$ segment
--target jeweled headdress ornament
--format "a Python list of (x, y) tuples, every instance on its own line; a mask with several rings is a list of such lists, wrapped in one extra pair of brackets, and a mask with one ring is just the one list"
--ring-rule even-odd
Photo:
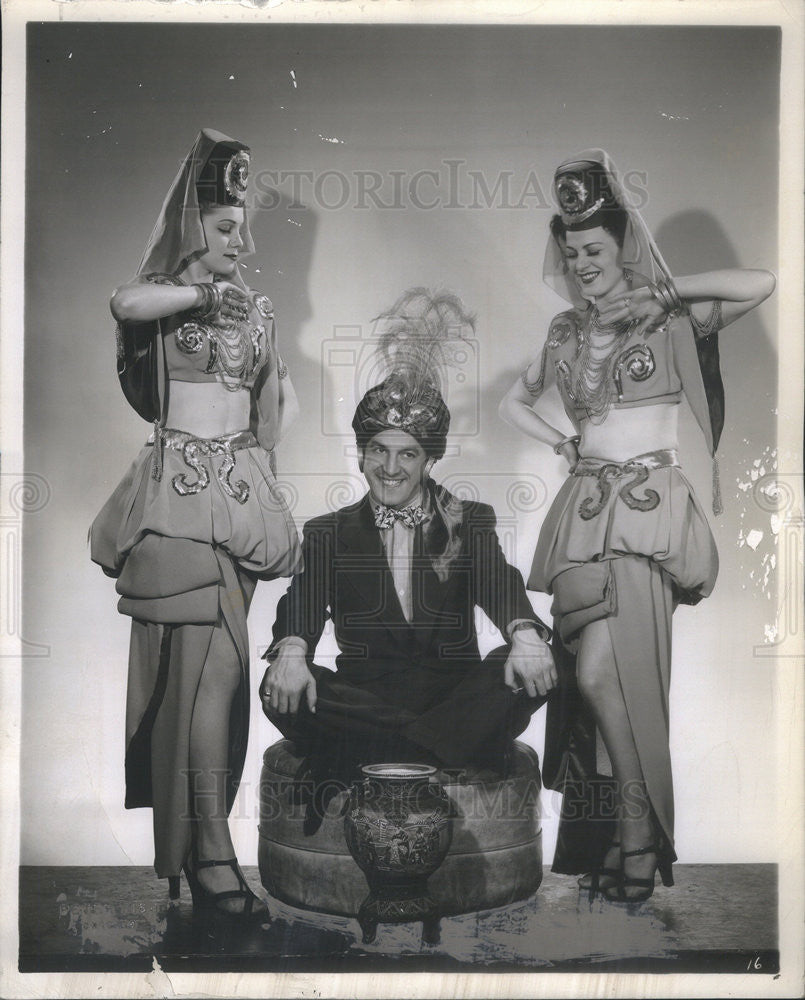
[(196, 182), (196, 188), (199, 202), (208, 202), (218, 205), (230, 205), (242, 207), (245, 203), (250, 163), (250, 150), (243, 144), (234, 140), (218, 141), (210, 152)]
[(575, 160), (566, 162), (557, 170), (554, 180), (554, 191), (563, 223), (570, 228), (582, 225), (603, 209), (619, 207), (610, 187), (608, 176), (602, 164), (591, 160)]
[(370, 388), (358, 404), (352, 424), (360, 450), (376, 434), (389, 429), (403, 430), (417, 439), (431, 458), (440, 459), (444, 454), (451, 416), (440, 391), (447, 369), (455, 365), (457, 347), (468, 331), (474, 330), (474, 318), (455, 295), (447, 292), (431, 293), (428, 289), (414, 288), (403, 294), (388, 311), (376, 318), (383, 326), (376, 351), (389, 373), (381, 383)]

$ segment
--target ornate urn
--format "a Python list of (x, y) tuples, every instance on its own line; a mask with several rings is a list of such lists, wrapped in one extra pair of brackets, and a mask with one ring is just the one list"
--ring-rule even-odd
[(439, 942), (439, 909), (428, 893), (427, 879), (440, 866), (448, 851), (452, 836), (451, 805), (444, 789), (435, 779), (437, 769), (432, 765), (406, 764), (376, 764), (363, 766), (364, 781), (353, 785), (344, 824), (346, 843), (353, 858), (365, 874), (370, 892), (359, 908), (358, 918), (366, 944), (374, 940), (378, 923), (423, 921), (423, 941), (432, 944)]

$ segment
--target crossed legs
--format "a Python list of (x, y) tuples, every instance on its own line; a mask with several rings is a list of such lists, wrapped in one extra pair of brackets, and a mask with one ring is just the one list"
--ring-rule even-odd
[(385, 678), (371, 686), (359, 687), (325, 669), (312, 665), (318, 684), (316, 713), (310, 714), (303, 699), (297, 715), (282, 715), (272, 710), (266, 712), (270, 720), (288, 739), (314, 742), (331, 757), (339, 746), (363, 753), (365, 762), (404, 758), (430, 761), (441, 766), (458, 767), (469, 765), (503, 767), (513, 739), (526, 728), (534, 711), (545, 701), (544, 695), (533, 698), (514, 694), (503, 682), (503, 668), (509, 647), (499, 647), (482, 662), (473, 663), (451, 676), (424, 669), (413, 669), (405, 674), (403, 681)]

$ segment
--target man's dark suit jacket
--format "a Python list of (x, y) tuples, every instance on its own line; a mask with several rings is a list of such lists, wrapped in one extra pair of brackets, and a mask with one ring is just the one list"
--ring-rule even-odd
[(304, 528), (304, 571), (294, 578), (289, 589), (279, 602), (273, 640), (293, 635), (305, 639), (311, 659), (328, 617), (332, 618), (340, 654), (336, 661), (338, 676), (357, 686), (370, 685), (383, 678), (384, 689), (406, 698), (406, 681), (425, 675), (452, 674), (458, 680), (466, 669), (480, 664), (474, 612), (478, 605), (502, 633), (514, 619), (534, 620), (544, 638), (551, 632), (533, 613), (520, 573), (505, 560), (495, 531), (496, 517), (490, 505), (462, 500), (461, 548), (445, 582), (440, 582), (429, 558), (422, 552), (422, 528), (416, 528), (412, 573), (413, 614), (411, 624), (405, 620), (393, 582), (379, 529), (375, 525), (369, 494), (357, 503), (309, 521)]

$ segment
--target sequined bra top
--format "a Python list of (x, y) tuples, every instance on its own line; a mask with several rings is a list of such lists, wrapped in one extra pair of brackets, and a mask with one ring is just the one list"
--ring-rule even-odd
[[(222, 382), (229, 390), (252, 389), (259, 372), (269, 362), (270, 348), (270, 328), (273, 321), (273, 305), (265, 294), (248, 291), (250, 312), (247, 320), (225, 325), (197, 319), (190, 310), (162, 319), (162, 327), (168, 376), (171, 380), (190, 382)], [(146, 280), (153, 283), (179, 285), (186, 284), (179, 277), (167, 274), (148, 274)]]
[[(594, 307), (583, 312), (571, 309), (557, 315), (552, 321), (535, 379), (533, 366), (522, 373), (522, 380), (531, 395), (538, 396), (544, 390), (546, 371), (550, 365), (566, 410), (577, 420), (603, 421), (610, 408), (623, 408), (680, 402), (683, 392), (682, 380), (675, 364), (672, 337), (666, 327), (648, 335), (641, 334), (634, 324), (618, 324), (606, 327), (599, 323)], [(714, 313), (706, 324), (700, 325), (690, 317), (697, 335), (706, 336), (720, 326), (720, 303), (714, 303)]]

